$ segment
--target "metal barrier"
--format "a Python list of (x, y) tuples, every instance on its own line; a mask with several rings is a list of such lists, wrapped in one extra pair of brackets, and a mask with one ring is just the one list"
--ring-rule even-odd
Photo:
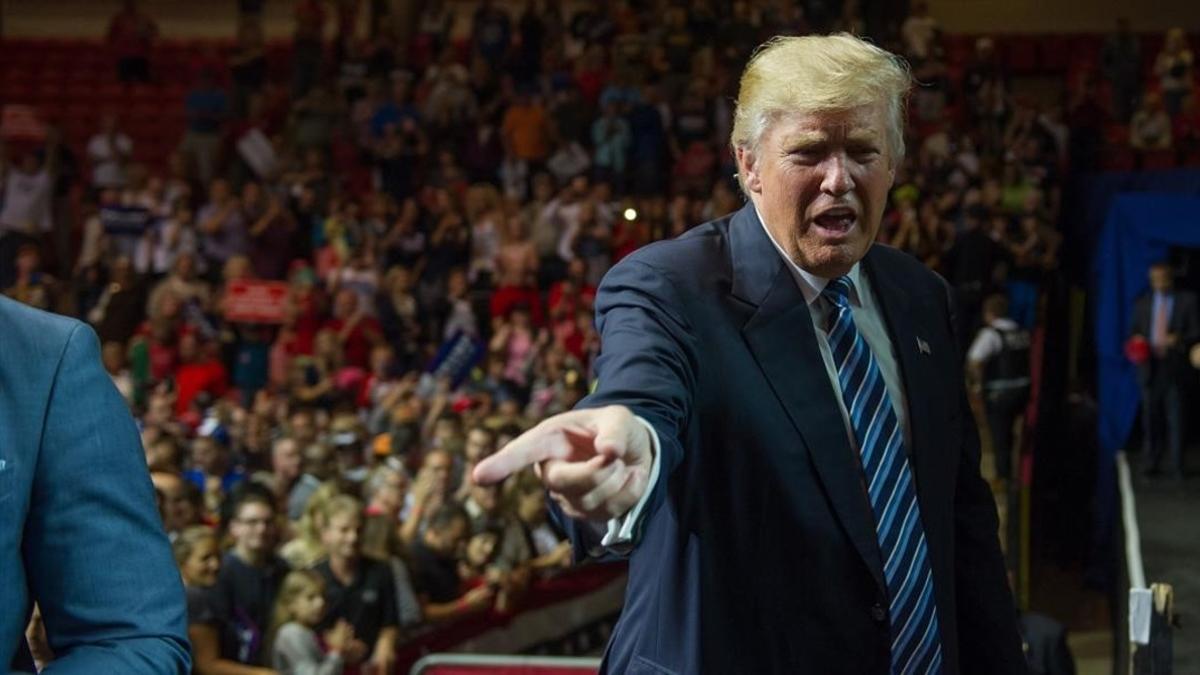
[(1140, 531), (1137, 519), (1136, 503), (1128, 461), (1124, 452), (1119, 452), (1116, 459), (1117, 478), (1121, 511), (1120, 523), (1124, 545), (1120, 553), (1124, 562), (1120, 571), (1128, 591), (1127, 598), (1118, 598), (1118, 616), (1125, 618), (1128, 631), (1128, 641), (1119, 639), (1120, 632), (1116, 633), (1117, 655), (1114, 665), (1115, 675), (1173, 675), (1173, 641), (1172, 628), (1174, 623), (1173, 590), (1170, 584), (1154, 583), (1147, 586), (1141, 551)]
[(506, 675), (596, 675), (602, 661), (598, 658), (557, 657), (443, 654), (432, 654), (424, 657), (414, 664), (408, 675), (483, 675), (487, 674)]

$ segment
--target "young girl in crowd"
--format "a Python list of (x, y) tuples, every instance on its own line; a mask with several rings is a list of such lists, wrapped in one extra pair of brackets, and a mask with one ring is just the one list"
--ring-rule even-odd
[(344, 667), (343, 651), (354, 638), (353, 627), (343, 619), (339, 621), (323, 636), (327, 651), (323, 650), (315, 629), (325, 613), (324, 583), (319, 574), (305, 570), (289, 572), (282, 583), (274, 612), (275, 631), (272, 642), (272, 666), (282, 675), (341, 675)]

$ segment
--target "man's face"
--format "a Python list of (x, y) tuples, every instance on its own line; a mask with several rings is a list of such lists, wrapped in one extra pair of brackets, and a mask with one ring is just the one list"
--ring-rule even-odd
[(404, 503), (408, 485), (405, 476), (398, 472), (393, 472), (388, 475), (386, 482), (380, 486), (373, 500), (384, 512), (393, 515), (397, 514)]
[(219, 475), (223, 473), (225, 468), (225, 459), (223, 451), (219, 444), (210, 438), (202, 437), (197, 439), (193, 442), (192, 453), (193, 463), (208, 475)]
[(1156, 265), (1150, 269), (1149, 277), (1151, 288), (1156, 292), (1165, 292), (1171, 290), (1173, 283), (1172, 274), (1169, 267), (1162, 265)]
[(276, 474), (287, 479), (293, 479), (298, 478), (301, 472), (301, 462), (302, 458), (298, 444), (292, 439), (288, 438), (279, 440), (274, 446), (272, 456), (273, 467)]
[(449, 454), (444, 452), (432, 452), (427, 456), (423, 465), (423, 470), (430, 474), (434, 484), (440, 489), (444, 491), (448, 489), (451, 475), (452, 464), (452, 460)]
[(492, 442), (492, 437), (490, 433), (483, 429), (476, 428), (471, 430), (468, 434), (464, 450), (465, 458), (472, 463), (476, 463), (493, 453), (494, 449)]
[(865, 255), (876, 236), (895, 172), (888, 147), (885, 107), (883, 103), (846, 110), (808, 113), (782, 117), (767, 128), (756, 152), (739, 149), (738, 158), (745, 185), (773, 237), (800, 267), (817, 276), (832, 278), (846, 274), (855, 263)]
[(457, 518), (439, 530), (430, 529), (425, 543), (436, 552), (444, 556), (448, 556), (456, 554), (465, 542), (469, 529), (469, 524), (465, 519)]
[(357, 557), (359, 532), (361, 525), (361, 517), (355, 513), (342, 512), (334, 514), (326, 527), (322, 532), (322, 539), (325, 546), (331, 556), (347, 559)]
[(499, 485), (481, 486), (483, 485), (472, 485), (470, 489), (470, 496), (479, 507), (486, 513), (492, 514), (496, 512), (500, 506), (499, 493)]
[(311, 444), (315, 438), (315, 426), (313, 418), (308, 413), (297, 413), (292, 415), (290, 422), (290, 430), (291, 434), (298, 444), (305, 445)]
[(240, 508), (231, 526), (230, 530), (238, 548), (255, 553), (261, 553), (269, 550), (274, 542), (274, 514), (272, 509), (264, 503), (258, 502), (248, 502)]

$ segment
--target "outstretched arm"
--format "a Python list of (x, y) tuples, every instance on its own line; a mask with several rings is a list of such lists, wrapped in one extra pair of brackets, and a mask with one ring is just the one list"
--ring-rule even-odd
[[(476, 466), (474, 478), (487, 485), (529, 466), (537, 466), (556, 509), (571, 519), (557, 519), (568, 533), (580, 559), (599, 543), (607, 521), (636, 511), (634, 521), (648, 517), (664, 499), (666, 478), (683, 459), (682, 439), (688, 426), (697, 369), (692, 327), (686, 322), (678, 294), (664, 273), (636, 260), (626, 260), (609, 272), (602, 283), (596, 299), (598, 321), (603, 347), (596, 364), (597, 380), (595, 390), (572, 411), (549, 418)], [(637, 522), (629, 522), (608, 530), (628, 530), (616, 536), (625, 544), (637, 545)]]
[(43, 672), (52, 675), (116, 672), (135, 674), (186, 673), (189, 669), (185, 595), (158, 514), (139, 437), (127, 407), (101, 366), (98, 339), (90, 328), (80, 323), (72, 331), (61, 354), (49, 399), (22, 550), (32, 597), (39, 603), (55, 660)]

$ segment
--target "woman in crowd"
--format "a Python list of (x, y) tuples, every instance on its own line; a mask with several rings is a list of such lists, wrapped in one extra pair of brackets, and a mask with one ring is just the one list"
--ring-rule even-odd
[(224, 620), (212, 596), (221, 566), (221, 557), (216, 533), (208, 527), (197, 526), (184, 530), (176, 539), (173, 546), (176, 561), (179, 566), (187, 597), (188, 615), (188, 636), (192, 645), (193, 671), (196, 675), (274, 675), (270, 669), (244, 665), (233, 659), (234, 643), (229, 633), (230, 627)]

